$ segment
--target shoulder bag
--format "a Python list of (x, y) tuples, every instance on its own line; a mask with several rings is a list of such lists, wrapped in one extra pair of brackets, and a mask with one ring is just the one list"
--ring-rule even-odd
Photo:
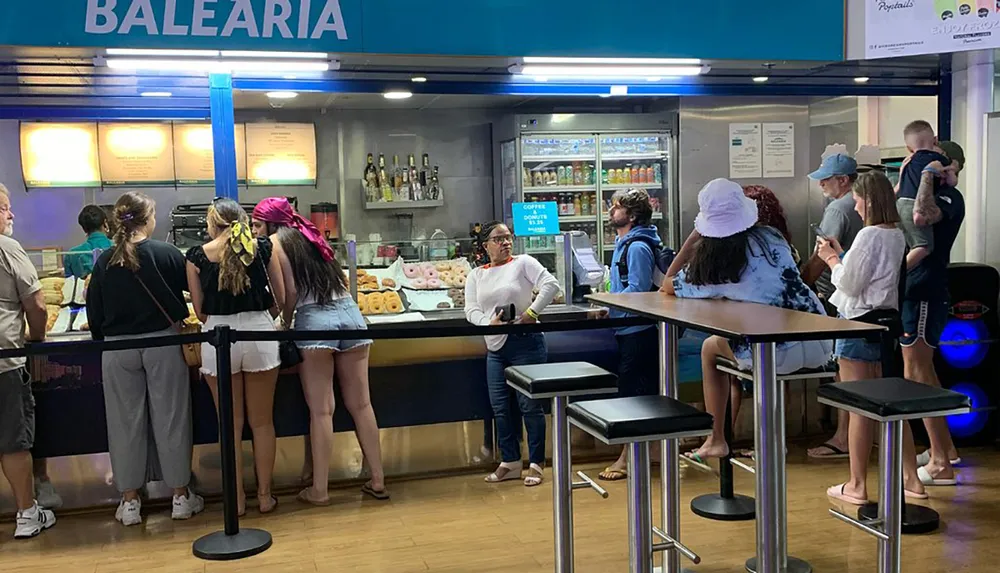
[[(304, 361), (300, 350), (294, 341), (287, 340), (279, 341), (280, 371), (295, 368)], [(275, 307), (277, 308), (277, 302), (274, 295), (274, 290), (268, 269), (262, 258), (260, 260), (268, 283), (268, 287)], [(280, 318), (282, 309), (278, 308)], [(272, 256), (275, 256), (272, 250)]]

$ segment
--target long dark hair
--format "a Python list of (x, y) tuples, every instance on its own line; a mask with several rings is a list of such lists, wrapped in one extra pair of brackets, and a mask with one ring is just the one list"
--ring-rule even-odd
[(267, 222), (266, 227), (268, 235), (276, 234), (282, 248), (288, 257), (297, 291), (300, 299), (312, 297), (320, 304), (333, 300), (334, 295), (341, 296), (349, 291), (342, 267), (335, 258), (325, 261), (318, 248), (299, 231), (291, 227)]
[(116, 201), (114, 209), (114, 217), (117, 224), (113, 240), (114, 245), (109, 263), (110, 266), (122, 266), (134, 272), (139, 271), (140, 265), (136, 245), (132, 240), (135, 234), (141, 229), (145, 228), (154, 212), (155, 204), (153, 200), (144, 194), (133, 192), (127, 192)]
[[(714, 285), (732, 283), (738, 283), (747, 265), (750, 256), (764, 256), (772, 266), (777, 266), (777, 261), (771, 252), (764, 234), (776, 232), (769, 227), (753, 226), (746, 230), (724, 238), (701, 237), (695, 247), (694, 253), (685, 270), (686, 280), (693, 285)], [(754, 251), (760, 250), (760, 255)]]

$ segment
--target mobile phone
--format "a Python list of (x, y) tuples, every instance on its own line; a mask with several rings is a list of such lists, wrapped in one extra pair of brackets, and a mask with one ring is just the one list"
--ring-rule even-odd
[(810, 227), (815, 236), (825, 240), (829, 240), (829, 237), (821, 231), (818, 224), (814, 223), (810, 225)]
[(500, 306), (495, 308), (494, 314), (499, 316), (502, 322), (512, 322), (515, 318), (515, 306), (512, 302), (511, 304), (507, 305)]

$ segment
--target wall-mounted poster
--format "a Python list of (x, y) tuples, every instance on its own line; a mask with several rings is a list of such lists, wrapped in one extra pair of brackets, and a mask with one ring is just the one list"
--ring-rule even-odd
[(871, 59), (926, 54), (935, 54), (1000, 48), (1000, 2), (993, 0), (869, 0), (865, 2), (865, 58)]
[(729, 123), (729, 179), (752, 178), (758, 178), (762, 177), (761, 123)]
[(261, 186), (268, 185), (316, 185), (317, 169), (315, 126), (311, 124), (295, 123), (252, 123), (246, 125), (247, 167), (249, 184)]
[(101, 123), (98, 127), (100, 160), (102, 181), (107, 186), (162, 186), (175, 184), (172, 132), (171, 125), (166, 123), (133, 124)]
[[(173, 131), (176, 178), (178, 185), (209, 186), (215, 185), (213, 137), (211, 123), (174, 123)], [(237, 176), (240, 184), (245, 184), (247, 178), (245, 125), (238, 123), (235, 127), (235, 145), (237, 168)]]
[(23, 178), (27, 187), (99, 187), (101, 182), (98, 153), (98, 128), (96, 123), (26, 123), (20, 125), (20, 146)]
[(762, 139), (762, 174), (763, 178), (780, 177), (794, 177), (794, 161), (795, 157), (794, 134), (794, 123), (764, 123)]

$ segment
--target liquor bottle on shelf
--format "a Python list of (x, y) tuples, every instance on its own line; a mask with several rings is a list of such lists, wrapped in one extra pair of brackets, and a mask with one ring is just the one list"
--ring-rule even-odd
[(368, 203), (379, 201), (379, 195), (378, 178), (376, 169), (374, 165), (374, 157), (372, 153), (368, 153), (366, 167), (363, 174), (363, 183), (365, 191), (365, 199)]
[(393, 183), (392, 186), (397, 198), (399, 198), (403, 184), (402, 171), (400, 167), (398, 155), (393, 155), (392, 176)]
[(398, 193), (398, 200), (403, 201), (407, 201), (411, 200), (411, 191), (412, 187), (410, 177), (409, 170), (404, 167), (400, 171), (401, 184)]
[(433, 169), (430, 182), (430, 186), (425, 194), (429, 200), (441, 200), (443, 197), (443, 190), (440, 184), (439, 171), (439, 166), (434, 166)]
[(393, 193), (388, 175), (386, 171), (386, 167), (384, 154), (380, 154), (379, 157), (378, 185), (381, 192), (381, 201), (392, 202), (394, 198)]
[(414, 201), (420, 201), (424, 200), (424, 193), (419, 181), (419, 177), (415, 162), (415, 158), (413, 154), (409, 154), (408, 159), (410, 186), (409, 200)]
[(420, 173), (419, 181), (422, 189), (425, 190), (425, 199), (427, 194), (426, 190), (429, 189), (432, 175), (429, 160), (429, 154), (425, 153), (422, 156), (422, 167)]

